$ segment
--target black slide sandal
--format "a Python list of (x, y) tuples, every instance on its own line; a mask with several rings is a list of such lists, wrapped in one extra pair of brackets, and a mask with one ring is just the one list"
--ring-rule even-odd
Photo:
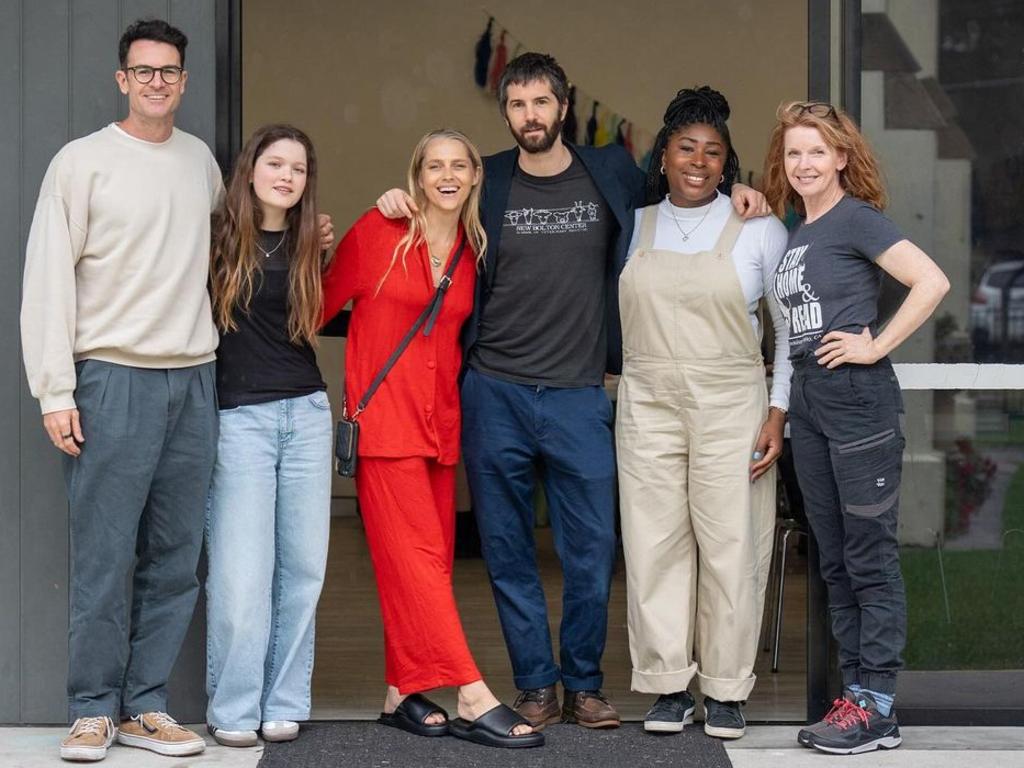
[(458, 717), (450, 722), (450, 732), (455, 737), (486, 746), (502, 748), (525, 748), (542, 746), (545, 742), (544, 733), (534, 732), (518, 736), (510, 734), (517, 725), (530, 724), (507, 705), (499, 704), (472, 722)]
[[(397, 728), (419, 736), (434, 737), (447, 735), (450, 730), (447, 711), (435, 704), (419, 693), (414, 693), (405, 698), (392, 714), (381, 713), (377, 722), (383, 725)], [(425, 720), (430, 714), (439, 713), (443, 715), (446, 722), (439, 724), (425, 724)]]

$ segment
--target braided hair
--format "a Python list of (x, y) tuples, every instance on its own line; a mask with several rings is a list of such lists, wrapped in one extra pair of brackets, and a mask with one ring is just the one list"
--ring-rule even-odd
[(718, 188), (723, 194), (728, 194), (739, 171), (739, 160), (733, 146), (727, 124), (730, 113), (728, 102), (720, 92), (705, 85), (698, 88), (689, 88), (680, 90), (666, 108), (663, 125), (656, 138), (651, 152), (645, 187), (646, 205), (654, 204), (663, 199), (669, 191), (667, 179), (661, 171), (662, 157), (670, 138), (678, 131), (686, 127), (697, 124), (708, 125), (718, 132), (727, 146), (727, 154), (723, 170), (723, 179)]

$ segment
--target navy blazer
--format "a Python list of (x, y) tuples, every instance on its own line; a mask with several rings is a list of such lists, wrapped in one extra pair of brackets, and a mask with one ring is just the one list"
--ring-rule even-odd
[[(615, 144), (598, 148), (566, 144), (583, 164), (613, 214), (618, 225), (614, 241), (609, 243), (606, 274), (607, 358), (607, 372), (620, 374), (622, 365), (621, 334), (618, 301), (618, 278), (625, 264), (634, 224), (634, 210), (643, 205), (645, 176), (625, 149)], [(488, 240), (483, 274), (479, 277), (473, 311), (463, 331), (463, 348), (466, 361), (478, 337), (482, 311), (489, 297), (500, 252), (500, 244), (504, 215), (519, 154), (518, 147), (484, 158), (484, 180), (481, 203), (481, 213)], [(553, 272), (553, 280), (559, 273)]]

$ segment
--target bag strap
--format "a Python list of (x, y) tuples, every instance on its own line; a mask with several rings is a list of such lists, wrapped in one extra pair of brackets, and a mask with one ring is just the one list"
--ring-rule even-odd
[(428, 337), (434, 326), (446, 293), (452, 282), (452, 277), (464, 250), (466, 241), (464, 235), (448, 268), (442, 277), (431, 300), (399, 343), (375, 377), (358, 403), (355, 411), (350, 418), (354, 420), (365, 410), (370, 400), (388, 374), (420, 329), (425, 326), (423, 335)]

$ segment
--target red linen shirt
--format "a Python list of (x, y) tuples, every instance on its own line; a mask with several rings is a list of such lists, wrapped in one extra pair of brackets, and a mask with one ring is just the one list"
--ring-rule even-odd
[[(417, 456), (434, 457), (444, 465), (458, 462), (461, 421), (457, 380), (462, 361), (460, 331), (472, 308), (476, 276), (475, 253), (467, 243), (430, 336), (424, 336), (421, 328), (389, 373), (358, 420), (360, 424), (359, 456), (391, 458)], [(377, 288), (409, 223), (405, 220), (388, 220), (375, 209), (363, 215), (343, 237), (323, 278), (324, 323), (334, 317), (350, 299), (354, 302), (349, 326), (345, 365), (345, 395), (350, 415), (379, 370), (435, 294), (425, 243), (407, 252), (404, 270), (400, 254), (378, 293)], [(462, 227), (444, 266), (446, 271), (458, 243), (465, 235)]]

